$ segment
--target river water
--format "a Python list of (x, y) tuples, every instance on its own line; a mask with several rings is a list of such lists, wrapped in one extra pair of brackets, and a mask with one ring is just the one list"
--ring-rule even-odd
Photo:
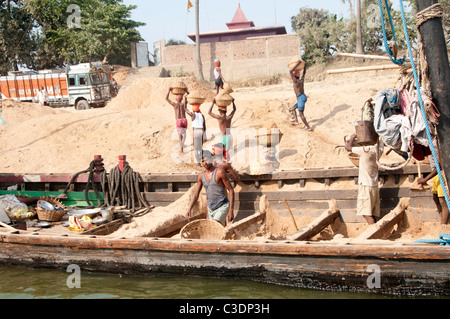
[(70, 279), (72, 272), (67, 272), (63, 270), (35, 269), (20, 267), (0, 266), (0, 299), (394, 299), (399, 297), (375, 294), (326, 292), (322, 291), (287, 287), (243, 281), (226, 281), (210, 279), (195, 279), (182, 277), (166, 278), (132, 277), (108, 274), (80, 273), (79, 281), (74, 281)]

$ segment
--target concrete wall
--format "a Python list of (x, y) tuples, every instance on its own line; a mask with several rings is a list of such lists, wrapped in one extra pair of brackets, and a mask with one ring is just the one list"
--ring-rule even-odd
[[(251, 38), (241, 41), (201, 44), (201, 57), (203, 65), (203, 73), (206, 81), (214, 81), (214, 75), (213, 70), (214, 66), (213, 61), (217, 58), (221, 60), (223, 75), (226, 81), (233, 82), (263, 77), (270, 77), (282, 74), (286, 74), (288, 71), (287, 65), (293, 57), (300, 55), (300, 38), (295, 34)], [(162, 42), (160, 51), (161, 55), (161, 66), (168, 70), (173, 74), (195, 74), (194, 67), (195, 45), (186, 45), (166, 46)]]

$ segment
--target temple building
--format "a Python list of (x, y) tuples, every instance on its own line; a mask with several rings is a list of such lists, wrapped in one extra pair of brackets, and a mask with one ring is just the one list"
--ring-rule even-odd
[[(285, 26), (256, 27), (253, 21), (248, 21), (239, 4), (236, 12), (231, 22), (226, 24), (229, 30), (200, 33), (200, 44), (208, 43), (225, 42), (239, 41), (255, 37), (263, 37), (287, 34)], [(196, 35), (195, 34), (189, 34), (188, 36), (195, 44), (196, 40)]]

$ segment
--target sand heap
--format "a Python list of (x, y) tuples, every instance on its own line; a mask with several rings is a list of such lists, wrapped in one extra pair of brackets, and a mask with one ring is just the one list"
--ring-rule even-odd
[[(177, 201), (166, 207), (159, 207), (154, 209), (149, 213), (142, 217), (134, 218), (132, 222), (123, 226), (119, 230), (108, 236), (115, 237), (158, 237), (161, 230), (178, 225), (180, 229), (187, 223), (186, 216), (187, 210), (196, 190), (196, 186), (194, 186)], [(207, 210), (206, 205), (206, 197), (202, 195), (192, 210), (191, 218), (196, 219), (200, 217), (205, 218)]]
[[(119, 94), (105, 108), (77, 111), (73, 108), (52, 109), (31, 103), (3, 102), (2, 118), (10, 125), (0, 125), (0, 159), (4, 165), (2, 173), (58, 173), (71, 174), (87, 168), (95, 155), (103, 155), (106, 169), (110, 170), (118, 164), (118, 155), (125, 155), (134, 170), (141, 173), (187, 173), (199, 171), (188, 148), (192, 147), (191, 124), (190, 118), (185, 153), (181, 158), (178, 154), (178, 138), (175, 127), (175, 116), (173, 108), (165, 99), (169, 87), (175, 85), (181, 80), (185, 82), (190, 90), (199, 90), (208, 98), (201, 108), (206, 119), (208, 131), (208, 141), (204, 148), (209, 149), (220, 140), (218, 122), (207, 114), (215, 92), (192, 78), (145, 78), (136, 80), (122, 89)], [(309, 99), (305, 114), (315, 133), (310, 133), (302, 130), (302, 125), (294, 127), (289, 122), (291, 117), (290, 108), (296, 102), (291, 83), (263, 87), (235, 88), (233, 95), (238, 109), (232, 123), (232, 128), (235, 132), (236, 157), (240, 159), (233, 162), (235, 169), (242, 170), (249, 165), (249, 151), (246, 146), (251, 138), (251, 130), (270, 127), (275, 123), (284, 135), (279, 147), (280, 169), (285, 170), (302, 168), (351, 166), (346, 153), (335, 151), (335, 146), (343, 144), (343, 137), (354, 132), (353, 122), (360, 118), (360, 109), (366, 99), (372, 96), (379, 90), (391, 87), (396, 79), (396, 73), (351, 78), (343, 83), (342, 76), (335, 78), (331, 77), (321, 82), (306, 83), (306, 89)]]

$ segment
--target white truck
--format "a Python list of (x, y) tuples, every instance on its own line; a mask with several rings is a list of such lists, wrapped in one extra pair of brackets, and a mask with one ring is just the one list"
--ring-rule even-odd
[(105, 70), (99, 65), (89, 63), (77, 64), (79, 65), (68, 66), (64, 69), (36, 71), (16, 72), (9, 72), (8, 76), (4, 76), (0, 77), (0, 98), (31, 102), (38, 102), (38, 94), (43, 86), (48, 96), (48, 105), (53, 107), (68, 106), (73, 106), (78, 110), (84, 110), (94, 107), (101, 107), (105, 106), (106, 102), (111, 99), (110, 88), (110, 81)]

